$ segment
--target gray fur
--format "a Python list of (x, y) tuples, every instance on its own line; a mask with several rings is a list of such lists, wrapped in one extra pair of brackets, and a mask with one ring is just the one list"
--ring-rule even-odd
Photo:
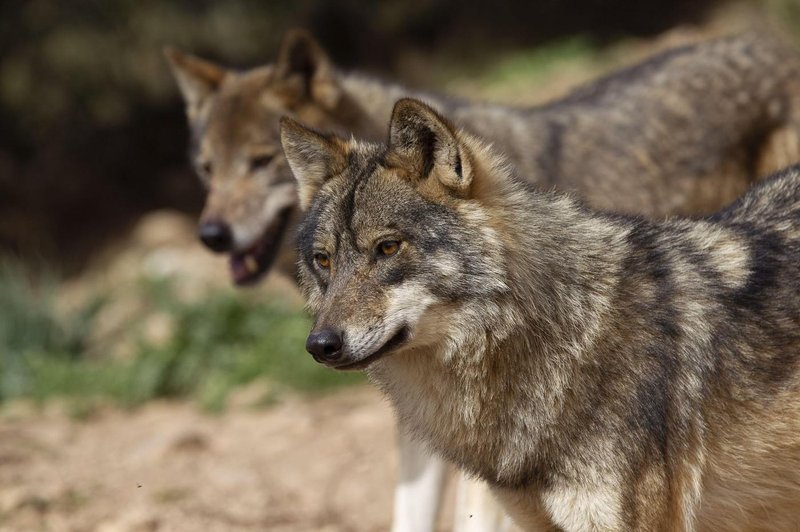
[[(313, 199), (298, 242), (301, 281), (316, 319), (314, 328), (343, 330), (346, 347), (335, 368), (362, 368), (390, 399), (403, 426), (437, 452), (490, 484), (522, 526), (544, 521), (561, 530), (794, 530), (800, 521), (800, 282), (800, 167), (793, 167), (757, 185), (733, 205), (708, 218), (658, 221), (590, 210), (566, 194), (537, 191), (488, 148), (419, 102), (405, 99), (396, 105), (388, 145), (343, 141), (341, 151), (350, 163), (307, 191)], [(314, 149), (315, 137), (293, 124), (283, 130), (284, 141)], [(466, 190), (451, 187), (456, 152), (469, 161)], [(375, 256), (375, 243), (387, 238), (403, 241), (399, 253), (390, 257)], [(330, 268), (322, 270), (313, 257), (321, 252), (330, 257)]]

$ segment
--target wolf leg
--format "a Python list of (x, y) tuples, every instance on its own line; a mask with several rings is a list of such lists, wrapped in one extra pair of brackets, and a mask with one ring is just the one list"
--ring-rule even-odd
[(448, 468), (444, 461), (428, 452), (423, 445), (400, 432), (398, 439), (399, 462), (398, 467), (399, 472), (394, 501), (394, 516), (391, 532), (433, 532), (437, 516), (440, 508), (445, 479)]
[(463, 474), (459, 476), (453, 532), (512, 532), (512, 522), (492, 493), (486, 483), (479, 480), (470, 478)]

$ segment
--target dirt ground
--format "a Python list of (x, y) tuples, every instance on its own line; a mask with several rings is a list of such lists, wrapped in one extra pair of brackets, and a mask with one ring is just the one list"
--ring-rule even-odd
[[(188, 403), (154, 403), (135, 411), (105, 410), (87, 420), (77, 420), (59, 412), (31, 413), (21, 404), (0, 415), (0, 531), (87, 531), (110, 532), (179, 531), (368, 531), (387, 530), (391, 521), (392, 488), (395, 475), (394, 423), (390, 409), (373, 389), (365, 386), (310, 400), (293, 400), (262, 410), (235, 408), (220, 416), (205, 415)], [(442, 524), (451, 521), (452, 509), (448, 506), (441, 517)]]

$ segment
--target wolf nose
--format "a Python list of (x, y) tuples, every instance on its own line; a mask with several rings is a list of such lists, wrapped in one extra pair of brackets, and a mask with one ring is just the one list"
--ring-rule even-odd
[(198, 231), (198, 237), (208, 248), (215, 252), (223, 252), (230, 251), (232, 246), (233, 241), (231, 229), (227, 224), (219, 221), (211, 221), (200, 224)]
[(306, 343), (306, 350), (319, 362), (334, 362), (341, 356), (342, 352), (343, 341), (341, 333), (329, 329), (316, 332), (312, 332), (309, 336)]

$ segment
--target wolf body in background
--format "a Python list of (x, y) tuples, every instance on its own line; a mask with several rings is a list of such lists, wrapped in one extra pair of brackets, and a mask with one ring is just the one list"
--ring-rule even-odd
[[(752, 34), (678, 48), (588, 85), (551, 104), (524, 109), (447, 100), (431, 95), (416, 94), (444, 109), (460, 125), (494, 140), (537, 186), (575, 191), (593, 207), (651, 215), (709, 212), (738, 196), (761, 170), (781, 167), (797, 158), (797, 88), (800, 83), (800, 57), (772, 40)], [(192, 159), (209, 192), (198, 235), (212, 250), (230, 253), (233, 279), (240, 284), (254, 283), (274, 265), (293, 274), (295, 260), (290, 235), (299, 219), (296, 188), (279, 145), (278, 118), (286, 113), (318, 128), (375, 139), (382, 137), (395, 100), (412, 92), (359, 74), (347, 74), (336, 70), (318, 44), (300, 31), (286, 37), (276, 63), (239, 73), (171, 49), (166, 53), (185, 99), (192, 136)], [(396, 495), (395, 530), (431, 531), (439, 497), (430, 494), (440, 489), (444, 466), (409, 443), (401, 443), (400, 482)]]
[(461, 468), (486, 480), (521, 527), (533, 530), (684, 531), (797, 530), (800, 518), (800, 165), (758, 184), (731, 206), (706, 219), (651, 221), (639, 217), (593, 212), (566, 195), (535, 190), (486, 145), (453, 126), (420, 101), (400, 100), (392, 117), (388, 145), (374, 144), (319, 134), (286, 118), (282, 130), (284, 151), (297, 178), (303, 207), (309, 210), (297, 237), (301, 284), (317, 320), (306, 345), (316, 360), (338, 369), (363, 369), (391, 400), (403, 426)]
[[(520, 108), (451, 100), (378, 81), (364, 75), (342, 73), (333, 66), (319, 45), (303, 32), (293, 32), (286, 37), (276, 63), (239, 73), (168, 48), (167, 56), (186, 102), (192, 137), (192, 161), (209, 191), (198, 234), (211, 249), (231, 253), (234, 280), (243, 284), (258, 280), (278, 256), (277, 248), (293, 249), (283, 236), (297, 219), (294, 183), (283, 158), (278, 137), (278, 118), (287, 114), (318, 129), (380, 140), (395, 100), (410, 95), (436, 105), (462, 127), (493, 140), (537, 187), (573, 191), (594, 207), (657, 217), (675, 213), (694, 214), (713, 211), (742, 194), (754, 176), (797, 160), (800, 71), (800, 54), (763, 35), (746, 34), (669, 50), (631, 68), (621, 70), (544, 106)], [(776, 137), (787, 153), (775, 153)], [(291, 271), (293, 259), (280, 262)]]

